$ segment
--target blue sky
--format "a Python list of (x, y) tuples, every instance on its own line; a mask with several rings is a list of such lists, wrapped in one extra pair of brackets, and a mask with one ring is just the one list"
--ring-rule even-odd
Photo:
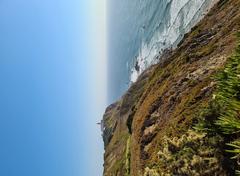
[[(98, 38), (104, 30), (104, 20), (103, 9), (95, 10), (104, 6), (99, 5), (99, 0), (0, 0), (0, 7), (0, 93), (0, 175), (8, 176), (102, 176), (102, 154), (103, 150), (100, 130), (96, 124), (101, 118), (105, 105), (105, 62), (104, 48), (98, 47), (104, 42), (104, 38)], [(96, 26), (102, 26), (101, 30), (95, 31)]]

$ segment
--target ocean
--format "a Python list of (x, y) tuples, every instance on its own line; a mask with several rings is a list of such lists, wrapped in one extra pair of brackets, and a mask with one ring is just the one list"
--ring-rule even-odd
[(131, 84), (136, 81), (138, 76), (149, 66), (158, 62), (157, 55), (161, 54), (166, 49), (171, 48), (175, 48), (182, 39), (185, 33), (189, 32), (191, 28), (199, 22), (216, 1), (214, 0), (108, 0), (108, 13), (107, 11), (108, 32), (108, 103), (112, 103), (121, 97)]

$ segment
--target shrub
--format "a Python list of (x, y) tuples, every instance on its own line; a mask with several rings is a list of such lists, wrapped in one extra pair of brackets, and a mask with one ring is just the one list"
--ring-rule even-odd
[(162, 176), (175, 175), (193, 175), (197, 176), (204, 175), (213, 175), (211, 176), (217, 175), (224, 172), (221, 166), (221, 155), (217, 155), (220, 152), (217, 146), (222, 142), (222, 137), (218, 136), (211, 137), (207, 136), (207, 133), (199, 133), (194, 130), (190, 130), (180, 137), (168, 138), (170, 137), (165, 137), (160, 147), (160, 151), (158, 153), (159, 160), (158, 162), (158, 166), (154, 168), (145, 170), (145, 172), (150, 176), (158, 174)]

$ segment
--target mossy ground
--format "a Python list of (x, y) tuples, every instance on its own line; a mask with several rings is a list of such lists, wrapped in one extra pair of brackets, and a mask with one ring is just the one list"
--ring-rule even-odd
[(218, 73), (215, 77), (217, 84), (217, 88), (213, 95), (213, 98), (208, 108), (203, 115), (204, 119), (196, 127), (197, 130), (208, 132), (209, 134), (214, 133), (223, 137), (225, 142), (225, 148), (228, 153), (229, 158), (232, 154), (232, 159), (236, 162), (229, 166), (239, 174), (239, 170), (240, 166), (239, 164), (240, 154), (240, 140), (239, 136), (240, 132), (240, 33), (237, 33), (238, 39), (237, 47), (235, 52), (228, 60), (226, 65), (224, 69)]
[[(239, 40), (236, 51), (228, 60), (223, 70), (219, 71), (213, 78), (216, 82), (216, 88), (212, 95), (212, 99), (209, 101), (208, 106), (200, 110), (198, 113), (197, 123), (190, 125), (195, 129), (188, 130), (187, 132), (181, 133), (181, 137), (177, 137), (177, 135), (170, 135), (175, 137), (164, 136), (159, 145), (159, 151), (157, 154), (157, 159), (154, 163), (145, 168), (144, 176), (153, 176), (184, 175), (192, 175), (196, 176), (205, 175), (217, 175), (239, 174), (240, 146), (240, 140), (239, 136), (240, 132), (240, 33), (238, 33)], [(231, 159), (235, 160), (233, 162), (229, 161)]]
[[(203, 116), (203, 110), (208, 108), (209, 104), (216, 89), (216, 81), (213, 76), (225, 67), (227, 58), (232, 54), (236, 45), (236, 30), (239, 29), (240, 20), (239, 11), (240, 1), (232, 0), (225, 3), (216, 5), (212, 12), (187, 35), (177, 50), (173, 51), (171, 56), (157, 65), (155, 70), (150, 77), (148, 85), (137, 107), (133, 122), (133, 126), (134, 130), (133, 134), (132, 155), (131, 159), (133, 160), (131, 167), (133, 176), (139, 175), (139, 170), (143, 170), (140, 175), (144, 173), (145, 168), (153, 169), (159, 165), (159, 156), (157, 154), (162, 147), (164, 138), (168, 137), (170, 139), (175, 137), (180, 138), (188, 132)], [(224, 148), (218, 152), (218, 162), (224, 154)], [(225, 161), (219, 163), (218, 168), (221, 171), (222, 165)], [(148, 135), (149, 129), (155, 129)]]
[[(152, 176), (164, 175), (176, 173), (180, 175), (193, 175), (200, 174), (204, 171), (211, 173), (216, 172), (219, 176), (224, 175), (229, 175), (229, 170), (234, 170), (235, 164), (230, 158), (236, 156), (230, 154), (225, 151), (225, 144), (237, 139), (238, 135), (229, 137), (221, 131), (216, 121), (221, 114), (218, 110), (219, 106), (212, 102), (212, 98), (218, 89), (217, 81), (214, 76), (226, 67), (227, 59), (233, 52), (237, 42), (236, 31), (240, 29), (240, 0), (228, 0), (217, 4), (210, 12), (190, 33), (186, 35), (183, 41), (176, 50), (173, 50), (169, 57), (165, 58), (158, 64), (150, 68), (151, 70), (146, 76), (143, 83), (141, 78), (131, 87), (122, 100), (118, 102), (119, 108), (114, 110), (114, 114), (110, 117), (117, 121), (117, 126), (109, 143), (106, 147), (105, 158), (105, 176), (124, 176), (130, 172), (131, 176)], [(193, 129), (201, 121), (205, 121), (209, 122), (207, 126), (204, 126), (208, 131), (199, 136), (197, 129)], [(227, 148), (236, 152), (238, 144), (236, 143)], [(206, 162), (213, 167), (207, 169)], [(172, 155), (170, 158), (166, 158), (166, 154)], [(213, 126), (218, 131), (210, 130)], [(131, 141), (129, 146), (128, 140), (131, 136)], [(183, 139), (184, 135), (187, 140)], [(179, 167), (182, 163), (183, 167)]]

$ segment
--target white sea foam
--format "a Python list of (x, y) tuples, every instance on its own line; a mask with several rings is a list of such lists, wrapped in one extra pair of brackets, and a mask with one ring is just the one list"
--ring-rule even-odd
[(161, 27), (162, 30), (156, 30), (152, 38), (147, 42), (142, 41), (142, 46), (140, 47), (138, 55), (136, 56), (135, 63), (132, 64), (130, 78), (130, 82), (135, 82), (140, 74), (147, 68), (151, 65), (157, 63), (158, 61), (156, 56), (161, 55), (164, 50), (165, 49), (173, 47), (176, 47), (177, 43), (182, 39), (184, 34), (190, 31), (190, 30), (195, 24), (201, 20), (206, 13), (216, 2), (216, 0), (173, 0), (168, 2), (172, 4), (170, 4), (169, 11), (166, 15), (165, 21), (161, 21), (159, 28)]

